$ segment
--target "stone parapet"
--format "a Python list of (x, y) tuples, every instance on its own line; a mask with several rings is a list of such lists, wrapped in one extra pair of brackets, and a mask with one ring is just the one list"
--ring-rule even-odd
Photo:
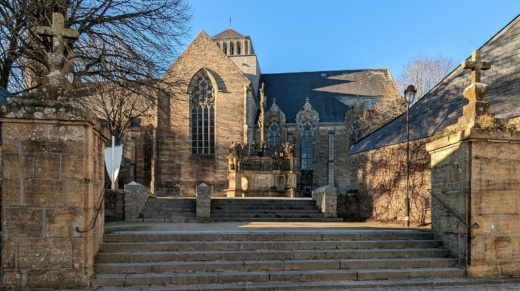
[(93, 258), (102, 241), (104, 212), (101, 207), (97, 221), (95, 217), (102, 202), (104, 179), (104, 147), (109, 133), (89, 112), (76, 104), (68, 97), (48, 98), (43, 92), (41, 98), (11, 98), (7, 105), (0, 108), (3, 166), (2, 205), (2, 286), (11, 289), (28, 288), (53, 288), (60, 289), (90, 286), (90, 278), (93, 274)]
[[(515, 276), (520, 274), (520, 203), (520, 177), (517, 172), (520, 167), (520, 132), (512, 132), (500, 130), (487, 130), (475, 128), (468, 128), (454, 134), (429, 143), (426, 148), (431, 153), (432, 173), (432, 193), (451, 209), (451, 213), (446, 212), (447, 208), (435, 199), (432, 199), (432, 229), (454, 256), (458, 257), (461, 265), (467, 267), (468, 277), (486, 277)], [(462, 220), (457, 219), (453, 214), (457, 214)]]
[(196, 218), (201, 219), (210, 218), (211, 202), (211, 190), (209, 186), (203, 183), (201, 183), (196, 189)]
[(337, 189), (329, 185), (320, 187), (312, 192), (312, 198), (316, 203), (317, 206), (324, 215), (325, 217), (330, 218), (337, 218)]
[(124, 186), (125, 194), (125, 221), (134, 221), (139, 217), (144, 206), (148, 198), (148, 188), (141, 184), (134, 182), (132, 182)]

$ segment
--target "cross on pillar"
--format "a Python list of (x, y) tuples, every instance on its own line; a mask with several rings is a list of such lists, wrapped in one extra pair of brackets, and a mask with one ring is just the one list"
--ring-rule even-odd
[(479, 50), (474, 50), (476, 51), (473, 51), (471, 60), (467, 60), (463, 62), (462, 63), (461, 65), (463, 69), (471, 69), (472, 71), (472, 83), (480, 83), (481, 81), (481, 70), (487, 70), (491, 68), (491, 66), (490, 62), (482, 62), (481, 59), (481, 55)]
[(52, 52), (58, 53), (63, 55), (64, 51), (64, 39), (77, 39), (79, 36), (79, 32), (76, 30), (64, 27), (64, 18), (62, 14), (58, 13), (53, 13), (53, 22), (51, 27), (43, 26), (38, 26), (35, 33), (41, 36), (52, 37)]

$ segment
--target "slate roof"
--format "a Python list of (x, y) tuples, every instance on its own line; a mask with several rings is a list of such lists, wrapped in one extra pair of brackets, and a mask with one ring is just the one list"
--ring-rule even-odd
[(235, 38), (239, 38), (244, 37), (243, 35), (237, 32), (231, 28), (228, 28), (228, 29), (212, 37), (213, 40), (218, 39)]
[(7, 98), (12, 96), (6, 89), (0, 86), (0, 105), (6, 105), (7, 103)]
[[(483, 61), (491, 61), (491, 69), (482, 72), (482, 82), (490, 85), (490, 91), (483, 100), (490, 103), (490, 112), (496, 113), (496, 117), (506, 119), (520, 116), (520, 64), (520, 14), (504, 28), (494, 36), (480, 48)], [(436, 133), (443, 131), (446, 126), (456, 123), (458, 119), (462, 114), (462, 107), (469, 102), (462, 95), (463, 90), (471, 84), (471, 71), (463, 69), (459, 66), (439, 83), (410, 109), (410, 140), (425, 138), (432, 136)], [(349, 154), (353, 154), (406, 141), (406, 114), (403, 114), (354, 145)]]
[(307, 97), (309, 98), (309, 102), (319, 114), (320, 122), (340, 123), (344, 121), (344, 116), (349, 107), (338, 100), (345, 97), (358, 98), (382, 96), (384, 89), (384, 85), (393, 80), (388, 69), (367, 69), (365, 70), (349, 70), (270, 74), (262, 74), (261, 81), (265, 83), (265, 93), (267, 100), (267, 108), (269, 108), (273, 102), (273, 98), (276, 98), (276, 103), (285, 114), (287, 123), (295, 123), (296, 114), (300, 111), (304, 104)]

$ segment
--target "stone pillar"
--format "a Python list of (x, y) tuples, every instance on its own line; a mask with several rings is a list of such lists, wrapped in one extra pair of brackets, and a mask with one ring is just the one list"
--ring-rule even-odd
[(140, 215), (143, 208), (148, 198), (148, 188), (147, 188), (141, 184), (134, 182), (132, 182), (124, 186), (125, 198), (125, 221), (136, 221)]
[(337, 218), (337, 189), (329, 185), (325, 185), (313, 191), (312, 192), (312, 199), (315, 200), (316, 204), (325, 217), (330, 218)]
[[(2, 126), (2, 165), (3, 169), (2, 202), (2, 269), (1, 286), (8, 288), (51, 288), (58, 289), (90, 286), (90, 278), (93, 274), (93, 256), (97, 252), (103, 236), (104, 213), (102, 208), (94, 225), (96, 214), (102, 200), (104, 180), (104, 148), (109, 132), (102, 128), (95, 115), (79, 108), (77, 104), (68, 98), (61, 97), (54, 101), (23, 98), (11, 98), (6, 106), (1, 108), (0, 115)], [(83, 233), (76, 231), (89, 229), (93, 226), (93, 230)]]
[[(469, 128), (456, 134), (428, 143), (427, 148), (431, 155), (432, 171), (432, 193), (453, 210), (449, 210), (443, 205), (432, 197), (432, 229), (438, 238), (442, 239), (445, 246), (451, 251), (452, 255), (458, 257), (461, 265), (467, 267), (468, 277), (484, 277), (517, 276), (520, 272), (520, 132)], [(445, 210), (452, 211), (464, 220), (463, 222)]]
[(196, 187), (196, 218), (201, 219), (210, 218), (211, 200), (211, 196), (210, 187), (204, 183), (201, 183), (200, 185)]

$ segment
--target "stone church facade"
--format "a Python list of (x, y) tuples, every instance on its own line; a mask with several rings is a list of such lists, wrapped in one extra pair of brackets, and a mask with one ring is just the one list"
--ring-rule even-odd
[[(261, 132), (258, 123), (262, 104), (265, 111), (265, 121), (263, 125), (265, 140), (270, 146), (288, 143), (293, 144), (294, 155), (299, 161), (296, 196), (309, 195), (311, 190), (324, 185), (334, 185), (342, 193), (350, 186), (347, 162), (351, 141), (344, 115), (357, 101), (370, 108), (387, 90), (396, 90), (392, 77), (388, 69), (370, 69), (271, 74), (262, 74), (259, 61), (250, 36), (244, 36), (230, 28), (210, 38), (203, 30), (198, 35), (166, 73), (163, 78), (179, 84), (170, 96), (160, 98), (157, 113), (157, 127), (143, 138), (135, 132), (127, 143), (136, 145), (136, 151), (143, 157), (153, 151), (154, 161), (146, 162), (142, 157), (140, 165), (135, 164), (134, 173), (141, 172), (147, 164), (146, 184), (151, 183), (154, 192), (160, 196), (195, 196), (195, 187), (201, 183), (210, 185), (213, 197), (226, 196), (225, 191), (229, 187), (228, 176), (228, 154), (231, 143), (244, 144), (260, 143)], [(266, 98), (263, 105), (260, 96), (262, 87)], [(146, 175), (135, 173), (134, 178)], [(151, 146), (146, 140), (154, 140)]]

